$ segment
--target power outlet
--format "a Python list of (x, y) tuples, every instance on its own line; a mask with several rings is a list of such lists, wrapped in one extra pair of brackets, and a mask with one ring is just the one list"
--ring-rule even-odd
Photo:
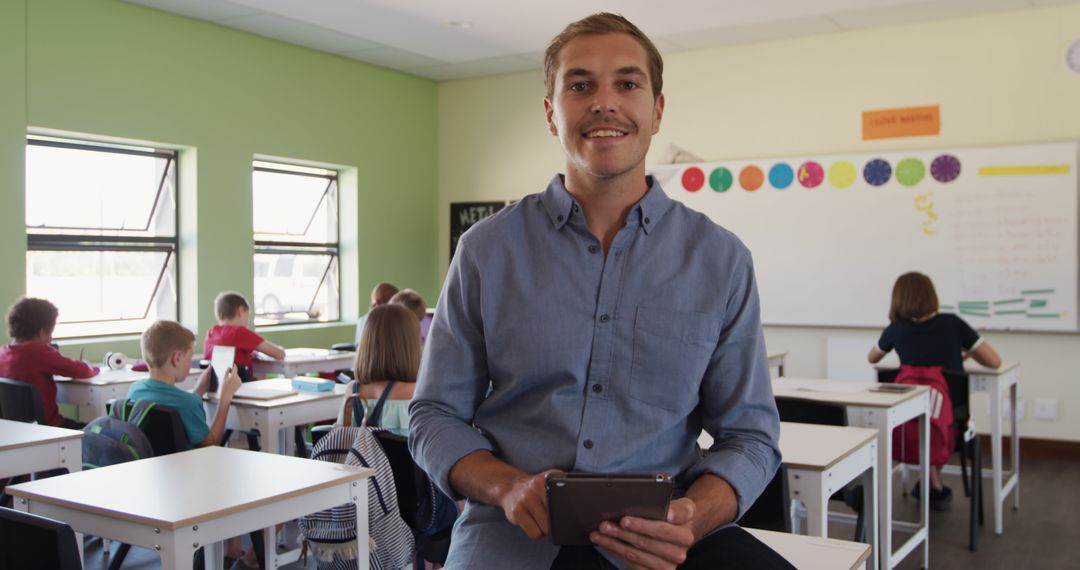
[(1058, 401), (1054, 399), (1036, 399), (1034, 405), (1034, 416), (1036, 420), (1052, 422), (1058, 420)]

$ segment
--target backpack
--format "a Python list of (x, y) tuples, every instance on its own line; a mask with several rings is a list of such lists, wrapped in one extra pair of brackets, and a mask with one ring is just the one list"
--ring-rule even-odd
[(140, 428), (144, 420), (156, 404), (151, 401), (141, 400), (134, 403), (129, 412), (126, 399), (119, 399), (114, 402), (108, 415), (96, 418), (83, 428), (82, 449), (83, 469), (96, 468), (150, 457), (154, 455), (150, 441)]
[[(940, 366), (918, 366), (902, 365), (894, 383), (929, 386), (930, 420), (930, 464), (936, 466), (944, 465), (953, 453), (956, 440), (956, 428), (954, 423), (953, 408), (948, 387)], [(893, 459), (908, 464), (920, 464), (919, 443), (919, 419), (913, 419), (893, 430)]]
[[(395, 570), (410, 565), (416, 548), (412, 532), (401, 518), (397, 500), (397, 492), (391, 467), (379, 443), (372, 434), (373, 428), (351, 427), (348, 406), (350, 398), (346, 398), (345, 425), (334, 428), (314, 445), (311, 459), (373, 469), (376, 473), (367, 480), (368, 493), (369, 565), (372, 570)], [(327, 566), (338, 568), (356, 567), (356, 516), (354, 503), (347, 503), (303, 517), (299, 521), (300, 530), (305, 538), (304, 551), (310, 546), (318, 559), (320, 568)]]

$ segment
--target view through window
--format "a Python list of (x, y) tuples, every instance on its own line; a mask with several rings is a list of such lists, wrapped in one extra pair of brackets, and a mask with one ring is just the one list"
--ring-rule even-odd
[(27, 295), (46, 298), (58, 306), (60, 313), (54, 338), (139, 333), (156, 319), (177, 319), (177, 239), (176, 152), (151, 148), (120, 145), (104, 145), (52, 137), (32, 136), (27, 139), (26, 166)]
[(255, 246), (254, 261), (254, 309), (256, 325), (308, 322), (338, 321), (340, 311), (339, 294), (338, 257), (339, 246), (337, 173), (331, 170), (259, 161), (253, 163), (253, 218)]

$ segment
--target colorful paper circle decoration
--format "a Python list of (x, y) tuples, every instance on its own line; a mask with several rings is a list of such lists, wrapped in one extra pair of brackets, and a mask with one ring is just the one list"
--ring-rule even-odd
[(854, 165), (850, 161), (842, 160), (831, 165), (829, 170), (828, 177), (831, 184), (836, 188), (841, 189), (846, 188), (852, 185), (856, 179), (857, 173)]
[(958, 178), (961, 172), (961, 162), (953, 155), (944, 154), (937, 157), (932, 161), (930, 168), (932, 177), (939, 182), (944, 183), (950, 182)]
[(751, 165), (742, 169), (739, 178), (740, 186), (747, 191), (756, 191), (761, 187), (764, 181), (764, 175), (761, 169), (757, 166)]
[(914, 158), (907, 158), (902, 160), (897, 164), (896, 171), (896, 178), (899, 183), (904, 186), (911, 187), (917, 185), (925, 177), (926, 171), (925, 165), (921, 160)]
[(716, 192), (720, 193), (725, 192), (733, 185), (733, 175), (730, 170), (724, 167), (715, 168), (710, 174), (709, 179), (710, 187)]
[(804, 162), (799, 168), (797, 177), (800, 184), (806, 188), (814, 188), (820, 185), (824, 179), (824, 170), (819, 163), (812, 161)]
[(687, 191), (696, 192), (702, 188), (705, 179), (704, 174), (700, 168), (694, 167), (690, 167), (682, 174), (682, 185)]
[(881, 186), (885, 184), (890, 180), (892, 173), (892, 167), (888, 162), (882, 159), (872, 159), (864, 167), (863, 175), (866, 182), (872, 186)]
[(785, 189), (793, 183), (794, 175), (794, 171), (787, 163), (778, 163), (771, 167), (769, 173), (769, 181), (772, 186), (777, 189)]

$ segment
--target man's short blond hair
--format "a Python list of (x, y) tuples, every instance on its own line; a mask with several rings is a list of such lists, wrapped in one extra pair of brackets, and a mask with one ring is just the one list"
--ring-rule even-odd
[(150, 325), (141, 335), (141, 349), (143, 358), (151, 368), (160, 368), (166, 365), (174, 352), (185, 352), (194, 348), (195, 334), (175, 321), (159, 320)]

